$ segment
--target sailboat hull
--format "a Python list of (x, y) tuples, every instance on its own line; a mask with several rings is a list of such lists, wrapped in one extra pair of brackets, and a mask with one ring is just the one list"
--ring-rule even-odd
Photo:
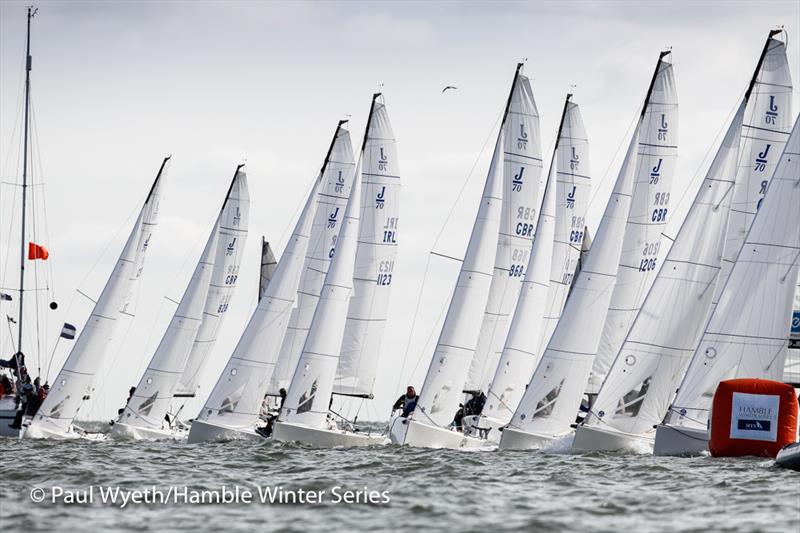
[(499, 449), (504, 450), (523, 450), (540, 449), (545, 447), (552, 443), (555, 439), (554, 437), (531, 433), (510, 427), (506, 427), (502, 432), (502, 434), (499, 445)]
[(706, 429), (693, 428), (663, 424), (659, 424), (656, 429), (656, 433), (654, 447), (654, 455), (661, 456), (693, 456), (708, 453), (708, 434)]
[(24, 427), (20, 438), (34, 439), (70, 440), (82, 438), (79, 434), (71, 431), (65, 433), (61, 432), (51, 431), (45, 428), (41, 427), (41, 425), (32, 424), (26, 427)]
[(234, 428), (213, 424), (198, 420), (194, 420), (191, 425), (186, 442), (190, 444), (205, 442), (213, 442), (237, 440), (257, 441), (261, 441), (265, 438), (256, 433), (254, 429), (250, 428)]
[(448, 429), (431, 426), (408, 418), (397, 417), (390, 424), (390, 440), (394, 444), (426, 448), (446, 448), (450, 449), (479, 448), (486, 446), (488, 442), (484, 440), (466, 436), (459, 432)]
[(636, 435), (599, 427), (582, 425), (577, 427), (574, 440), (572, 446), (572, 453), (583, 453), (601, 451), (620, 451), (624, 450), (637, 451), (641, 451), (643, 447), (652, 446), (652, 439), (644, 435)]
[(502, 433), (501, 428), (508, 423), (498, 419), (479, 415), (471, 415), (463, 418), (462, 423), (466, 435), (472, 437), (486, 441), (487, 443), (496, 444), (500, 442)]
[(386, 444), (386, 438), (382, 435), (370, 435), (344, 431), (315, 428), (298, 424), (283, 422), (276, 422), (273, 431), (273, 439), (283, 442), (297, 442), (318, 447), (353, 447)]
[(1, 397), (0, 398), (0, 437), (18, 438), (20, 435), (20, 430), (9, 426), (14, 423), (17, 413), (13, 395), (6, 395)]
[(125, 440), (149, 440), (180, 439), (186, 434), (180, 431), (168, 429), (147, 428), (135, 426), (117, 422), (113, 425), (109, 436), (114, 439)]

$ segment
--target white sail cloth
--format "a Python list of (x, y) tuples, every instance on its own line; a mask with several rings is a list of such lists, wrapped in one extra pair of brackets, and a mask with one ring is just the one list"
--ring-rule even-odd
[(53, 382), (51, 389), (24, 435), (29, 438), (66, 437), (70, 435), (73, 421), (84, 401), (88, 399), (94, 389), (94, 379), (104, 357), (115, 329), (119, 315), (131, 300), (130, 289), (141, 276), (145, 257), (152, 235), (156, 226), (161, 199), (161, 188), (169, 157), (163, 163), (113, 270), (85, 325), (78, 337), (63, 367)]
[(372, 396), (380, 350), (388, 313), (390, 293), (395, 278), (395, 265), (398, 243), (401, 186), (396, 142), (385, 104), (376, 96), (373, 101), (362, 156), (360, 221), (353, 282), (353, 291), (348, 308), (344, 334), (333, 393), (367, 397)]
[(787, 353), (787, 327), (790, 323), (792, 303), (800, 260), (800, 126), (800, 120), (795, 120), (792, 132), (749, 231), (720, 296), (719, 301), (692, 356), (691, 361), (666, 419), (667, 424), (705, 429), (714, 392), (720, 380), (745, 377), (781, 380)]
[(596, 391), (601, 379), (607, 372), (639, 310), (661, 264), (661, 234), (666, 224), (670, 210), (671, 189), (677, 153), (678, 125), (678, 101), (672, 64), (661, 59), (658, 65), (647, 107), (643, 116), (637, 158), (636, 182), (620, 260), (620, 266), (593, 368), (590, 392)]
[(652, 434), (654, 424), (660, 422), (707, 319), (721, 265), (721, 259), (735, 181), (739, 142), (745, 106), (743, 102), (728, 129), (727, 133), (654, 282), (643, 303), (641, 308), (612, 365), (585, 423), (636, 435)]
[(490, 380), (496, 369), (521, 287), (522, 281), (530, 259), (531, 244), (535, 233), (541, 199), (540, 192), (542, 188), (542, 154), (539, 116), (529, 79), (519, 72), (513, 84), (504, 121), (503, 173), (501, 220), (496, 250), (492, 281), (477, 344), (463, 389), (469, 391), (486, 391)]
[[(165, 419), (202, 323), (208, 317), (203, 313), (210, 303), (217, 303), (218, 295), (210, 292), (216, 262), (237, 256), (243, 246), (248, 224), (250, 202), (246, 174), (237, 170), (195, 270), (175, 313), (155, 353), (118, 421), (132, 426), (161, 429)], [(226, 304), (218, 309), (218, 314), (224, 313), (228, 309)]]
[(295, 308), (291, 312), (289, 323), (274, 370), (271, 376), (268, 391), (269, 395), (278, 396), (281, 388), (287, 388), (297, 365), (319, 298), (322, 287), (332, 259), (341, 227), (341, 223), (349, 196), (353, 178), (355, 165), (349, 131), (342, 128), (338, 139), (333, 145), (328, 155), (324, 182), (317, 199), (316, 212), (311, 231), (308, 249), (301, 275)]
[[(340, 171), (348, 172), (347, 167), (332, 164), (332, 154), (347, 158), (346, 150), (351, 148), (349, 132), (340, 125), (337, 129), (331, 149), (320, 176), (316, 179), (291, 236), (266, 291), (249, 321), (242, 336), (199, 415), (199, 420), (226, 427), (252, 430), (257, 422), (263, 401), (290, 318), (293, 304), (299, 293), (298, 287), (304, 263), (308, 262), (307, 256), (314, 224), (318, 218), (319, 210), (327, 201), (327, 191), (332, 191), (340, 184)], [(341, 177), (342, 181), (352, 181), (346, 174)], [(341, 216), (337, 216), (335, 221), (338, 226)], [(326, 217), (332, 214), (325, 208)]]

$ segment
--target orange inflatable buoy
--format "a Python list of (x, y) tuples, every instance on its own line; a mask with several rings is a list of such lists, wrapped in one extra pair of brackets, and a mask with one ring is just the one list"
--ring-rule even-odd
[(798, 399), (793, 387), (786, 383), (762, 379), (735, 379), (720, 382), (714, 395), (711, 409), (709, 449), (713, 457), (736, 456), (760, 456), (775, 457), (780, 449), (786, 445), (795, 442), (798, 425)]

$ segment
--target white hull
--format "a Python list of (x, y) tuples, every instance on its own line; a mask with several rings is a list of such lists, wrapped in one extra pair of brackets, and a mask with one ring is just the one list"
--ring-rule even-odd
[(283, 442), (298, 442), (319, 447), (350, 447), (386, 444), (386, 437), (382, 435), (370, 435), (339, 430), (320, 429), (298, 424), (283, 422), (276, 422), (273, 431), (273, 439)]
[(643, 447), (652, 446), (652, 437), (625, 433), (611, 429), (602, 428), (595, 426), (590, 426), (582, 425), (577, 427), (574, 440), (572, 446), (572, 453), (582, 453), (600, 451), (619, 451), (624, 450), (637, 451), (641, 451)]
[(21, 438), (30, 439), (41, 439), (64, 440), (80, 439), (82, 436), (72, 430), (66, 433), (50, 431), (37, 425), (30, 425), (26, 427), (23, 424), (23, 429)]
[(0, 400), (0, 437), (18, 438), (20, 435), (20, 430), (11, 428), (10, 425), (14, 422), (17, 412), (14, 402), (14, 395), (5, 395)]
[(515, 428), (507, 427), (502, 431), (502, 435), (498, 449), (505, 450), (522, 450), (541, 449), (550, 445), (561, 436), (557, 437), (526, 432)]
[(186, 435), (185, 431), (167, 429), (147, 428), (135, 426), (117, 422), (113, 425), (109, 436), (113, 439), (128, 440), (154, 440), (173, 439), (177, 440), (181, 439)]
[(390, 438), (392, 443), (414, 447), (459, 449), (466, 448), (480, 448), (488, 445), (485, 440), (465, 436), (460, 432), (424, 424), (409, 418), (398, 417), (390, 422)]
[(708, 435), (707, 430), (663, 424), (659, 424), (656, 429), (656, 433), (653, 454), (659, 456), (687, 456), (700, 455), (704, 452), (708, 452)]
[(261, 441), (265, 439), (252, 428), (234, 428), (213, 424), (198, 420), (192, 422), (188, 435), (187, 443), (191, 444), (203, 442), (214, 442), (236, 440)]
[(463, 418), (462, 423), (464, 432), (467, 436), (479, 439), (491, 444), (497, 444), (500, 442), (502, 433), (501, 429), (508, 423), (497, 419), (480, 415), (471, 415)]

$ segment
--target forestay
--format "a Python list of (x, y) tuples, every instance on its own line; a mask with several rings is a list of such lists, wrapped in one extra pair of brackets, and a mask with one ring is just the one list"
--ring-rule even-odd
[[(321, 171), (310, 192), (264, 296), (259, 302), (231, 356), (197, 419), (226, 427), (252, 429), (257, 423), (262, 404), (290, 318), (307, 255), (314, 223), (325, 191), (333, 189), (339, 181), (339, 169), (331, 166), (329, 158), (335, 153), (342, 155), (351, 147), (349, 132), (342, 127), (344, 121), (339, 123)], [(350, 182), (351, 177), (346, 175), (341, 178)]]
[(70, 433), (71, 425), (84, 400), (88, 400), (93, 390), (95, 374), (99, 369), (113, 335), (117, 320), (126, 303), (132, 301), (128, 291), (141, 275), (148, 246), (156, 226), (161, 198), (161, 187), (169, 157), (163, 160), (160, 169), (117, 262), (83, 329), (77, 339), (63, 367), (53, 382), (52, 388), (39, 409), (26, 434), (32, 437), (47, 436), (51, 434), (65, 436)]
[(634, 193), (620, 260), (620, 266), (593, 368), (593, 376), (590, 392), (595, 391), (601, 379), (607, 372), (639, 310), (661, 264), (661, 234), (666, 224), (669, 212), (672, 183), (677, 153), (678, 127), (678, 102), (672, 64), (662, 59), (670, 52), (662, 52), (650, 93), (649, 104), (643, 116), (639, 143)]
[(504, 121), (503, 174), (501, 222), (491, 285), (478, 340), (464, 387), (466, 391), (486, 391), (490, 379), (494, 374), (510, 324), (510, 315), (514, 310), (519, 294), (522, 281), (530, 259), (531, 243), (535, 233), (540, 200), (542, 165), (541, 141), (539, 116), (529, 80), (518, 67), (509, 97)]
[(767, 191), (725, 285), (718, 303), (692, 356), (691, 362), (666, 419), (668, 424), (705, 429), (714, 391), (721, 380), (744, 377), (780, 380), (783, 373), (787, 350), (787, 327), (790, 323), (793, 296), (800, 259), (800, 122), (796, 120), (791, 135), (770, 182)]
[(733, 119), (722, 143), (655, 280), (633, 324), (616, 357), (586, 421), (586, 425), (597, 425), (636, 435), (650, 434), (665, 413), (671, 397), (707, 320), (721, 264), (721, 259), (735, 179), (739, 142), (745, 106), (743, 102)]
[(387, 317), (391, 287), (395, 279), (395, 263), (398, 245), (400, 180), (396, 143), (384, 102), (376, 95), (373, 99), (362, 154), (360, 224), (353, 282), (353, 290), (348, 309), (344, 335), (333, 393), (371, 398)]
[(301, 276), (295, 308), (292, 310), (288, 326), (268, 389), (269, 395), (278, 396), (281, 388), (287, 388), (296, 367), (319, 299), (320, 293), (334, 253), (353, 178), (354, 165), (353, 152), (349, 131), (342, 128), (340, 135), (332, 146), (326, 165), (325, 177), (317, 199), (316, 213), (310, 235), (310, 241)]
[[(144, 374), (137, 385), (135, 391), (119, 418), (119, 422), (134, 426), (149, 428), (161, 428), (193, 345), (205, 317), (204, 311), (208, 306), (208, 300), (217, 297), (209, 291), (216, 260), (228, 255), (229, 237), (232, 230), (247, 231), (249, 210), (249, 196), (246, 175), (237, 169), (222, 206), (191, 279), (163, 337)], [(235, 247), (230, 254), (235, 253)]]

